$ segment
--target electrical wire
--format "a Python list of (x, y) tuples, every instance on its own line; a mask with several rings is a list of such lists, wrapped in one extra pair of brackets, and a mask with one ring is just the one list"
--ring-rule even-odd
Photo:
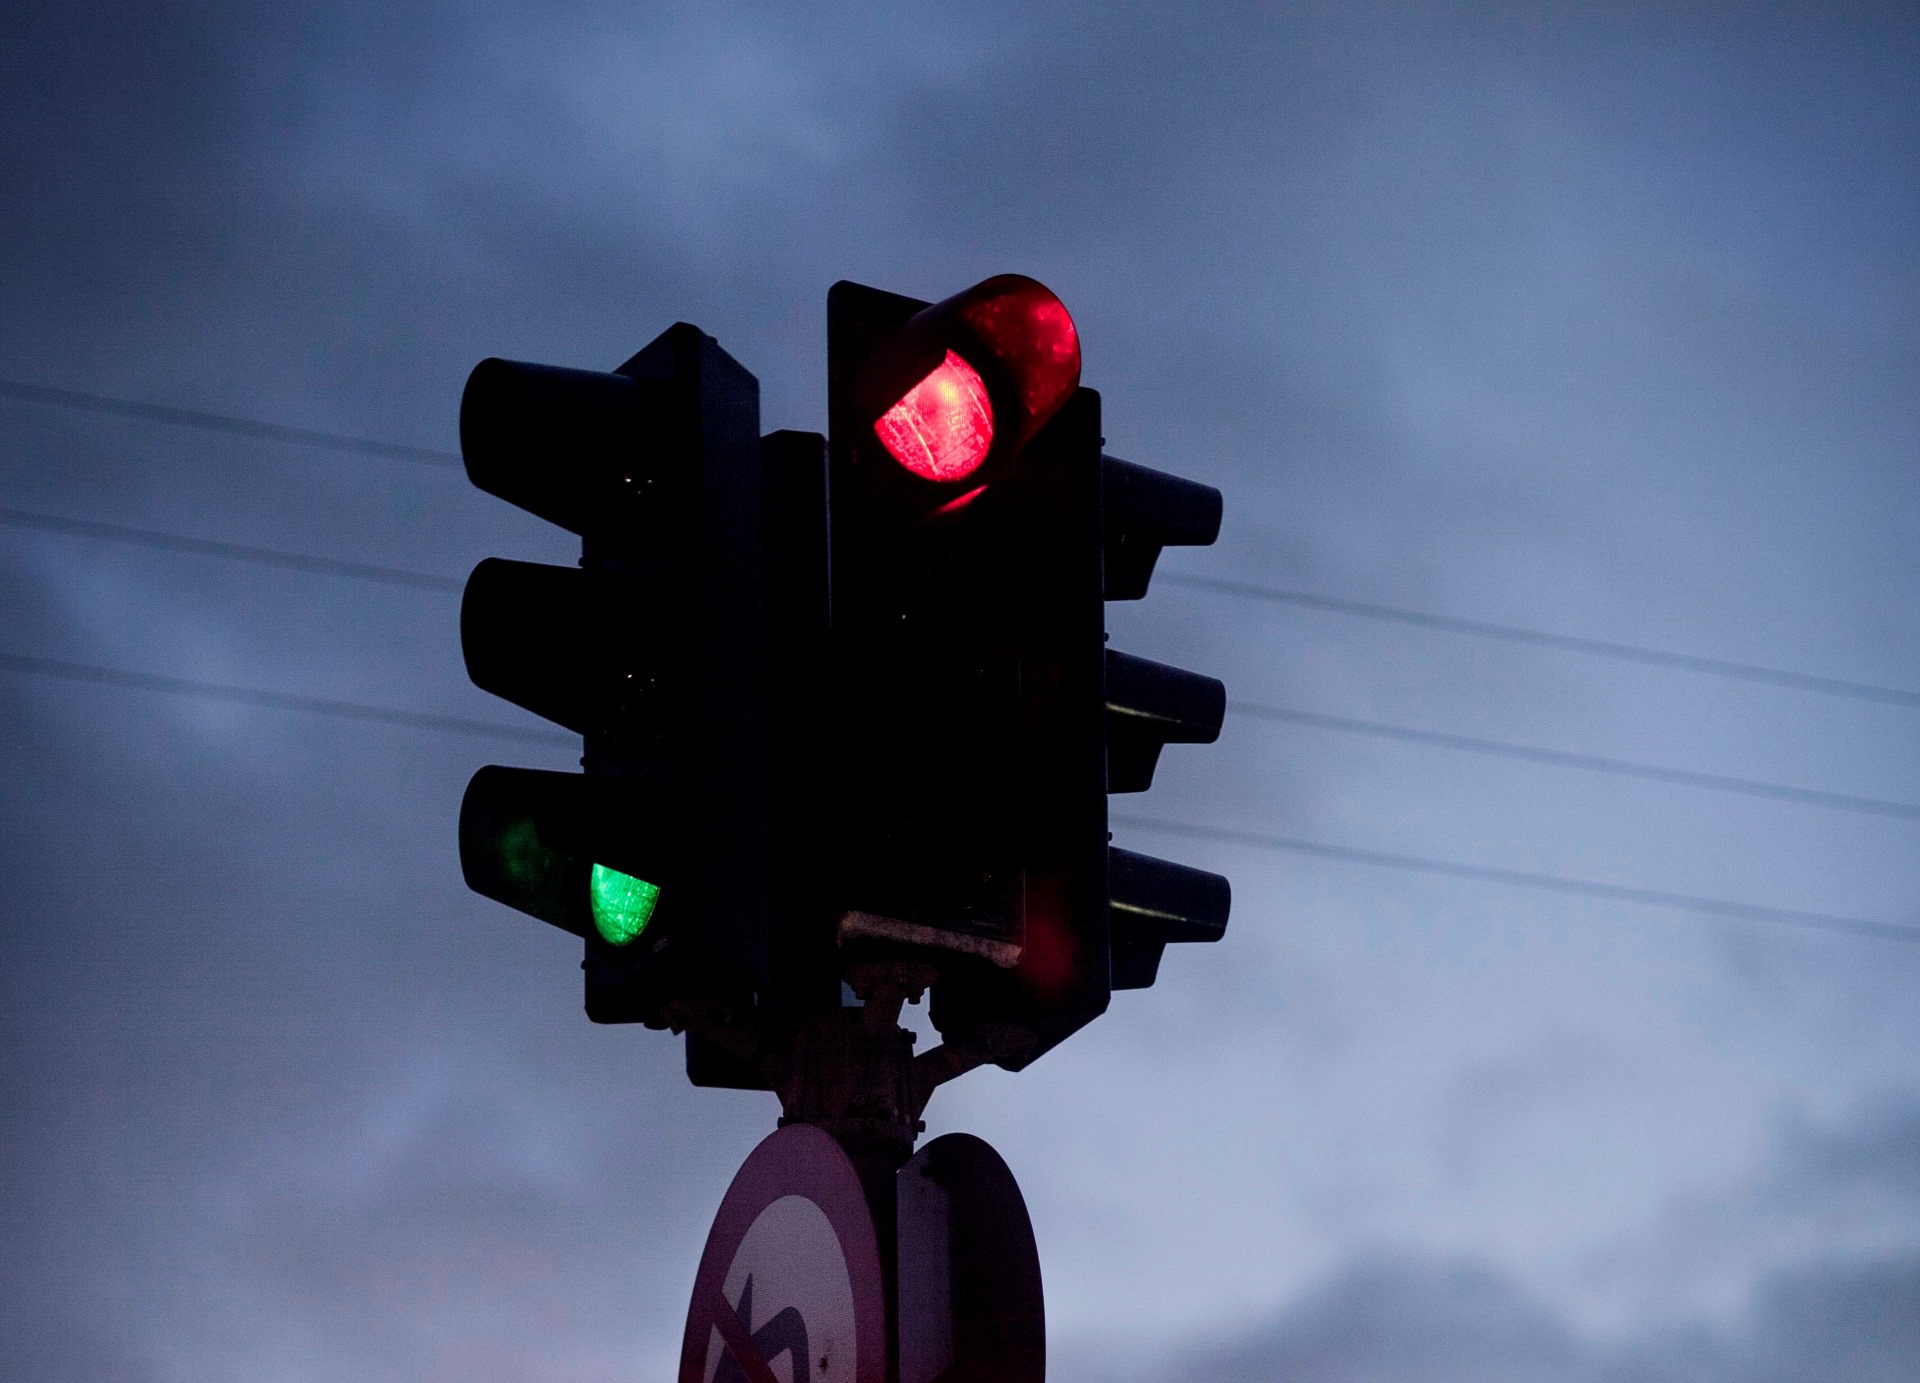
[[(1232, 701), (1229, 712), (1248, 717), (1553, 766), (1903, 820), (1920, 820), (1920, 805), (1505, 742), (1249, 702)], [(0, 507), (0, 525), (200, 556), (447, 593), (460, 593), (465, 583), (453, 578), (367, 564)]]
[(579, 748), (580, 737), (561, 732), (442, 714), (409, 711), (348, 700), (278, 692), (9, 653), (0, 653), (0, 669), (61, 679), (173, 695), (436, 731)]
[(1920, 709), (1920, 692), (1546, 631), (1324, 596), (1314, 593), (1163, 570), (1158, 578), (1162, 583), (1195, 590), (1451, 633), (1566, 651), (1795, 690)]
[[(1275, 603), (1322, 612), (1397, 623), (1429, 630), (1505, 641), (1815, 693), (1920, 709), (1920, 692), (1487, 621), (1476, 620), (1187, 573), (1162, 571), (1158, 578), (1162, 583), (1204, 592)], [(0, 379), (0, 395), (42, 404), (127, 416), (143, 420), (441, 466), (460, 465), (458, 452), (393, 443), (91, 393)]]
[(1588, 754), (1556, 750), (1235, 700), (1228, 703), (1229, 714), (1247, 717), (1583, 771), (1601, 773), (1883, 817), (1920, 821), (1920, 805), (1669, 767)]
[(0, 525), (214, 558), (440, 592), (459, 593), (465, 584), (457, 579), (374, 565), (191, 537), (159, 531), (42, 514), (0, 507)]
[(1229, 827), (1197, 825), (1116, 813), (1109, 817), (1113, 824), (1139, 830), (1309, 856), (1343, 862), (1625, 902), (1740, 921), (1787, 925), (1860, 937), (1920, 944), (1920, 928), (1862, 918), (1767, 906), (1521, 870), (1420, 857), (1252, 832)]
[(459, 466), (460, 454), (442, 449), (394, 443), (344, 434), (277, 424), (248, 418), (0, 379), (0, 396), (47, 405), (131, 417), (145, 421), (188, 427), (436, 466)]
[[(1162, 582), (1200, 591), (1578, 653), (1798, 690), (1920, 708), (1920, 692), (1533, 629), (1176, 572), (1162, 572)], [(1577, 894), (1749, 921), (1775, 922), (1908, 942), (1920, 940), (1920, 928), (1563, 877), (1116, 814), (1115, 824), (1354, 863)], [(1903, 819), (1920, 819), (1920, 806), (1251, 703), (1234, 703), (1234, 711), (1251, 717), (1482, 754)], [(275, 692), (1, 653), (0, 668), (114, 686), (433, 730), (566, 746), (578, 741), (569, 735), (454, 716), (400, 710), (344, 700)], [(459, 464), (457, 453), (0, 379), (0, 396), (258, 438), (442, 466)], [(2, 508), (0, 524), (433, 591), (457, 592), (463, 585), (450, 577)]]
[[(1319, 857), (1339, 861), (1627, 902), (1741, 921), (1783, 924), (1873, 939), (1920, 943), (1920, 928), (1838, 915), (1773, 907), (1497, 867), (1417, 857), (1238, 830), (1114, 813), (1110, 822), (1128, 828)], [(430, 730), (577, 747), (578, 736), (455, 716), (407, 711), (354, 701), (274, 692), (0, 652), (0, 669), (87, 683)]]

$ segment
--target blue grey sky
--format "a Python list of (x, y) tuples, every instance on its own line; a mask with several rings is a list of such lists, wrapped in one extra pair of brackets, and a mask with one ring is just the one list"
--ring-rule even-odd
[[(464, 373), (488, 354), (608, 368), (676, 319), (700, 323), (762, 379), (765, 427), (824, 427), (824, 293), (840, 277), (931, 298), (1007, 270), (1046, 280), (1076, 314), (1114, 453), (1209, 481), (1227, 496), (1222, 541), (1165, 569), (1920, 691), (1920, 23), (1904, 5), (1499, 5), (7, 5), (0, 73), (0, 378), (450, 449)], [(1118, 843), (1221, 870), (1236, 886), (1227, 940), (1170, 954), (1159, 980), (1024, 1073), (978, 1072), (936, 1096), (930, 1122), (993, 1141), (1029, 1196), (1045, 1273), (1058, 1379), (1744, 1383), (1909, 1379), (1920, 1334), (1920, 946), (1124, 829)], [(0, 1353), (34, 1383), (645, 1380), (671, 1370), (699, 1244), (731, 1172), (776, 1117), (771, 1096), (691, 1090), (673, 1038), (584, 1021), (573, 940), (466, 892), (453, 850), (460, 790), (485, 761), (567, 767), (566, 751), (75, 682), (0, 669)], [(1170, 749), (1154, 792), (1116, 808), (1166, 821), (1920, 927), (1917, 823), (1233, 716), (1218, 747)], [(1266, 603), (1166, 582), (1109, 617), (1116, 647), (1215, 673), (1244, 702), (1920, 804), (1920, 710)], [(533, 725), (463, 680), (454, 597), (0, 526), (0, 653)], [(458, 470), (0, 398), (0, 506), (459, 576), (486, 554), (565, 561), (570, 540), (468, 487)]]

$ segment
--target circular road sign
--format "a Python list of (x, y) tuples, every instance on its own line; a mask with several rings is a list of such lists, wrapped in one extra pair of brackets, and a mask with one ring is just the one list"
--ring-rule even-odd
[(832, 1137), (818, 1128), (797, 1123), (780, 1129), (756, 1146), (735, 1177), (720, 1206), (698, 1268), (681, 1357), (678, 1383), (886, 1383), (886, 1301), (875, 1229), (855, 1167)]
[(1043, 1383), (1045, 1376), (1045, 1320), (1039, 1257), (1026, 1205), (1010, 1170), (994, 1149), (976, 1136), (954, 1133), (933, 1139), (897, 1175), (897, 1284), (898, 1383)]

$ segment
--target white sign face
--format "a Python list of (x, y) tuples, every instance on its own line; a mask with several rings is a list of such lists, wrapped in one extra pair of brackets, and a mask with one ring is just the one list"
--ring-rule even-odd
[[(850, 1270), (838, 1236), (822, 1207), (804, 1196), (789, 1193), (767, 1205), (751, 1223), (726, 1272), (721, 1290), (752, 1344), (753, 1351), (777, 1383), (855, 1383), (858, 1362), (854, 1289)], [(715, 1326), (709, 1329), (703, 1383), (756, 1383)]]
[(699, 1260), (676, 1383), (888, 1383), (887, 1302), (872, 1216), (858, 1172), (838, 1143), (821, 1128), (799, 1123), (784, 1126), (757, 1145), (729, 1186)]

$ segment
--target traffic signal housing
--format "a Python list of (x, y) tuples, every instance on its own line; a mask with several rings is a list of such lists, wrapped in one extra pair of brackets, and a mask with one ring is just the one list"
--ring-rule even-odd
[(469, 477), (477, 486), (581, 537), (577, 569), (487, 558), (469, 578), (461, 613), (462, 651), (475, 684), (583, 736), (582, 774), (488, 767), (475, 774), (462, 805), (459, 848), (466, 880), (474, 890), (583, 937), (586, 1011), (594, 1021), (680, 1025), (690, 1005), (726, 1011), (752, 1007), (775, 983), (771, 937), (770, 768), (764, 517), (765, 480), (755, 378), (695, 327), (676, 324), (615, 371), (604, 373), (489, 359), (473, 370), (461, 402), (461, 445)]
[(1222, 504), (1214, 489), (1105, 455), (1099, 394), (1079, 386), (1080, 338), (1061, 301), (1033, 279), (1003, 274), (936, 304), (842, 282), (829, 295), (829, 436), (758, 432), (757, 381), (705, 334), (681, 323), (611, 373), (489, 360), (474, 369), (461, 405), (462, 452), (474, 484), (582, 538), (577, 568), (487, 558), (471, 576), (462, 609), (462, 647), (475, 684), (582, 735), (582, 773), (487, 766), (470, 783), (459, 826), (463, 869), (473, 889), (583, 938), (586, 1010), (594, 1020), (687, 1028), (689, 1071), (698, 1084), (768, 1085), (799, 1028), (839, 1006), (842, 979), (895, 961), (932, 978), (932, 1016), (961, 1068), (980, 1059), (1018, 1070), (1106, 1009), (1112, 990), (1153, 984), (1166, 944), (1221, 936), (1231, 898), (1224, 878), (1110, 846), (1106, 794), (1147, 789), (1165, 744), (1212, 742), (1225, 710), (1219, 681), (1106, 647), (1104, 601), (1143, 597), (1162, 548), (1215, 540)]
[(1099, 394), (1080, 387), (1078, 333), (1060, 300), (1036, 281), (1007, 274), (934, 305), (843, 281), (829, 295), (829, 378), (833, 512), (833, 639), (840, 903), (836, 932), (844, 954), (929, 957), (936, 970), (931, 1017), (948, 1042), (1017, 1070), (1105, 1010), (1112, 989), (1151, 984), (1167, 941), (1214, 939), (1224, 930), (1229, 900), (1224, 878), (1108, 847), (1106, 793), (1145, 790), (1166, 742), (1211, 742), (1220, 729), (1225, 693), (1218, 681), (1106, 649), (1103, 600), (1141, 597), (1163, 546), (1213, 542), (1221, 516), (1217, 490), (1103, 455)]

